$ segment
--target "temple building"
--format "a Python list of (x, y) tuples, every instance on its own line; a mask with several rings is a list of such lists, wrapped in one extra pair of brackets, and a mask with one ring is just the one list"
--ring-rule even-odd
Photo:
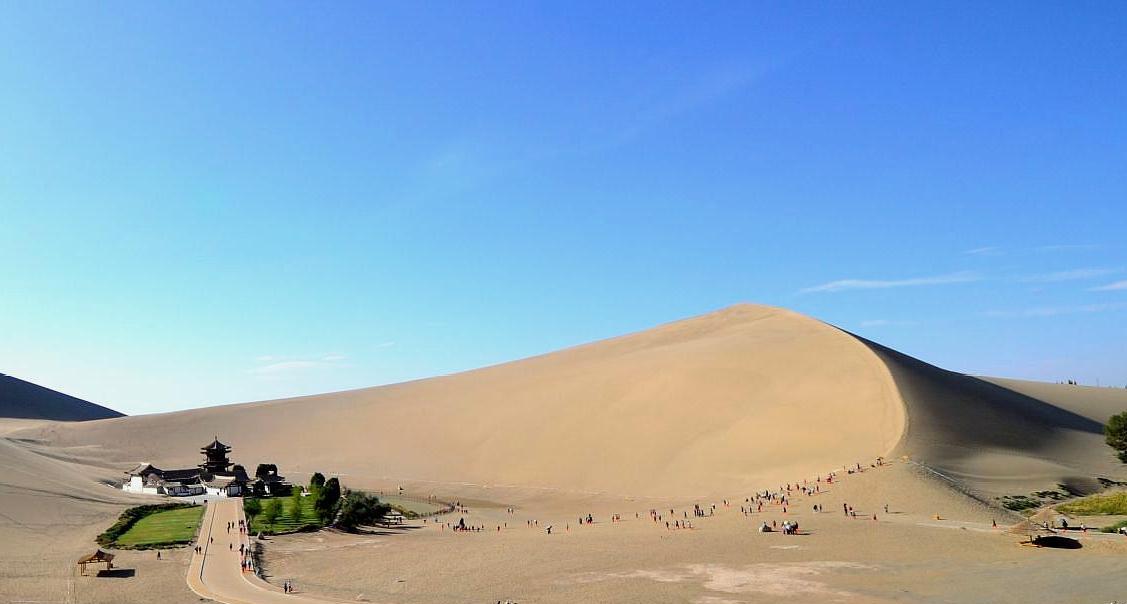
[[(231, 447), (219, 441), (217, 436), (211, 443), (200, 449), (205, 461), (195, 468), (186, 469), (163, 470), (148, 463), (143, 463), (127, 473), (127, 478), (123, 481), (122, 490), (135, 493), (166, 495), (173, 497), (203, 495), (223, 497), (251, 494), (252, 483), (243, 466), (231, 463), (229, 456)], [(283, 483), (277, 472), (276, 467), (271, 465), (273, 489), (262, 489), (267, 493), (278, 493)], [(263, 477), (259, 476), (255, 482), (261, 482)]]

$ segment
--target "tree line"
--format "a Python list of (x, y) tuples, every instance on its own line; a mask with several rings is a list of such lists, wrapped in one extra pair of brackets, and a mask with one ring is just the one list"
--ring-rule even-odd
[(342, 488), (338, 478), (334, 477), (327, 479), (321, 472), (315, 472), (311, 477), (305, 494), (300, 486), (293, 487), (289, 496), (290, 504), (286, 506), (281, 498), (274, 497), (263, 503), (258, 498), (244, 499), (244, 511), (250, 519), (258, 517), (271, 528), (286, 514), (294, 524), (302, 524), (306, 498), (312, 498), (312, 508), (321, 526), (330, 526), (354, 533), (359, 526), (376, 524), (390, 511), (390, 507), (374, 496), (366, 493)]

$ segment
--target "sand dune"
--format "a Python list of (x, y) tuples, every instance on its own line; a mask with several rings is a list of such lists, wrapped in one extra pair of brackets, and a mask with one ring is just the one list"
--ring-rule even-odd
[(1115, 476), (1120, 468), (1100, 435), (1103, 420), (1127, 405), (1127, 391), (986, 380), (946, 371), (796, 313), (766, 306), (741, 305), (637, 333), (518, 361), (444, 377), (348, 392), (81, 423), (50, 423), (29, 433), (58, 446), (96, 447), (103, 458), (125, 466), (143, 460), (166, 466), (196, 463), (198, 448), (217, 434), (235, 447), (235, 460), (248, 466), (269, 460), (296, 474), (319, 470), (372, 479), (543, 488), (562, 492), (677, 497), (743, 492), (887, 454), (905, 455), (982, 494), (1023, 493), (1064, 483), (1083, 489), (1098, 487), (1094, 476)]
[(1123, 476), (1122, 466), (1103, 442), (1102, 426), (1112, 414), (1127, 409), (1127, 391), (1075, 387), (997, 379), (984, 379), (944, 370), (861, 338), (882, 359), (895, 379), (908, 413), (907, 429), (897, 451), (957, 481), (960, 486), (985, 495), (1023, 494), (1064, 484), (1083, 492), (1101, 488), (1097, 476)]
[(196, 462), (199, 447), (217, 434), (235, 447), (235, 458), (248, 465), (270, 460), (293, 472), (323, 471), (406, 480), (539, 487), (563, 491), (662, 496), (692, 496), (752, 489), (881, 455), (895, 447), (902, 429), (903, 409), (891, 380), (880, 362), (857, 340), (821, 322), (781, 309), (744, 305), (638, 333), (533, 358), (445, 377), (350, 392), (53, 427), (48, 438), (59, 445), (103, 445), (108, 456), (124, 464), (149, 460), (162, 466)]
[[(0, 419), (0, 569), (0, 596), (69, 598), (74, 584), (71, 558), (91, 548), (93, 538), (125, 506), (140, 501), (108, 486), (133, 464), (144, 460), (166, 467), (196, 465), (199, 448), (216, 435), (234, 446), (234, 461), (251, 467), (258, 462), (277, 462), (284, 473), (302, 478), (311, 471), (340, 474), (349, 485), (420, 484), (451, 496), (526, 503), (551, 516), (571, 517), (576, 505), (617, 512), (623, 495), (685, 502), (710, 497), (735, 497), (884, 455), (913, 461), (859, 477), (857, 484), (835, 485), (836, 495), (872, 511), (888, 501), (928, 515), (940, 509), (986, 524), (1002, 511), (985, 506), (1000, 494), (1024, 494), (1065, 484), (1084, 490), (1098, 487), (1097, 477), (1127, 478), (1099, 433), (1108, 416), (1127, 408), (1127, 391), (974, 377), (946, 371), (794, 312), (762, 306), (741, 305), (646, 331), (461, 374), (361, 390), (152, 415), (80, 421), (53, 421), (33, 418), (82, 417), (92, 411), (83, 401), (59, 407), (56, 399), (0, 409), (20, 419)], [(587, 544), (573, 566), (586, 572), (591, 559), (610, 566), (630, 551), (630, 565), (646, 559), (651, 537), (639, 528), (616, 541), (611, 556), (599, 540)], [(121, 589), (138, 589), (136, 598), (114, 589), (92, 592), (93, 601), (139, 601), (146, 585), (159, 584), (167, 601), (195, 601), (183, 585), (183, 570), (151, 567), (152, 577)], [(723, 536), (712, 535), (707, 549), (675, 550), (687, 561), (741, 559), (744, 549), (732, 550)], [(491, 582), (503, 581), (519, 559), (541, 555), (538, 542), (525, 539), (516, 560), (499, 548)], [(411, 543), (419, 561), (434, 560), (430, 575), (456, 561), (442, 556), (451, 544), (426, 540)], [(862, 536), (868, 533), (849, 522), (829, 530)], [(369, 574), (370, 560), (356, 554), (357, 578)], [(482, 589), (471, 585), (462, 601), (477, 601)], [(928, 524), (918, 515), (897, 520), (918, 527)], [(965, 547), (953, 536), (945, 548)], [(133, 557), (136, 565), (152, 564), (146, 557)], [(901, 547), (891, 535), (883, 547)], [(350, 574), (343, 584), (364, 583)]]
[(121, 417), (121, 413), (93, 403), (0, 373), (0, 418), (45, 419), (65, 421), (77, 421)]
[(660, 496), (690, 496), (744, 491), (891, 453), (907, 455), (974, 490), (992, 494), (1050, 488), (1062, 482), (1087, 490), (1096, 486), (1093, 476), (1116, 474), (1117, 462), (1102, 442), (1101, 423), (1127, 405), (1127, 391), (986, 380), (946, 371), (796, 313), (764, 306), (741, 305), (633, 334), (523, 360), (449, 376), (389, 386), (307, 397), (79, 423), (48, 423), (29, 431), (32, 436), (62, 447), (91, 447), (104, 459), (125, 466), (142, 460), (164, 465), (195, 464), (199, 447), (217, 434), (235, 446), (235, 459), (247, 465), (271, 460), (294, 472), (324, 471), (389, 480), (539, 487), (567, 492)]

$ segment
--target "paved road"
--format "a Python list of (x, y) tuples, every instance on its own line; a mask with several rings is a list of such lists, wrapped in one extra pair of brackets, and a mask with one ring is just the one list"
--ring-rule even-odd
[(201, 525), (199, 543), (203, 549), (201, 554), (193, 554), (187, 577), (188, 586), (200, 596), (228, 604), (273, 604), (277, 603), (324, 604), (333, 600), (315, 598), (301, 594), (285, 594), (281, 589), (257, 578), (253, 573), (242, 571), (240, 564), (239, 544), (249, 547), (249, 536), (240, 534), (236, 527), (227, 532), (228, 522), (237, 527), (239, 521), (244, 519), (241, 498), (212, 499), (208, 504)]

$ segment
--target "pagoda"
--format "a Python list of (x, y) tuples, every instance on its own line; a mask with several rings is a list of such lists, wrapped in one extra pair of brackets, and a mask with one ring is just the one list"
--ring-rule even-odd
[(229, 469), (232, 465), (228, 455), (231, 451), (231, 447), (220, 442), (216, 436), (212, 443), (207, 445), (201, 449), (201, 453), (205, 456), (205, 462), (199, 466), (204, 473), (211, 475), (229, 475), (232, 473)]

